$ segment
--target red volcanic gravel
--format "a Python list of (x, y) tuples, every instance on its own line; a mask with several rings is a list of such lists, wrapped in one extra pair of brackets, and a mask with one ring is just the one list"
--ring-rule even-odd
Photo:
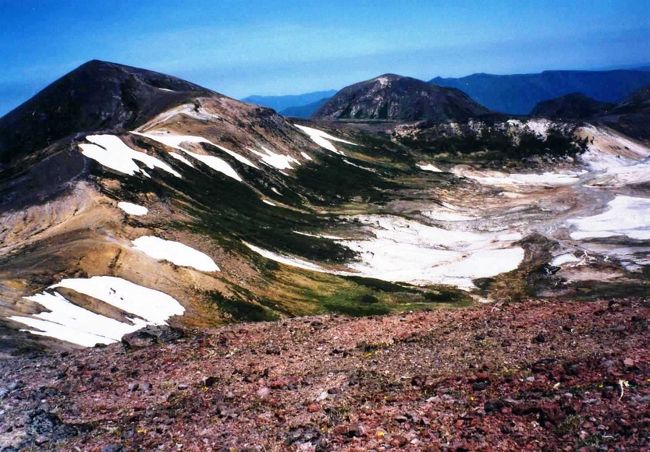
[(0, 448), (16, 448), (119, 451), (124, 450), (333, 450), (648, 450), (650, 443), (650, 399), (648, 299), (588, 302), (529, 302), (356, 319), (334, 316), (302, 318), (269, 323), (240, 324), (204, 332), (185, 331), (184, 338), (134, 349), (119, 344), (47, 357), (18, 358), (0, 363)]

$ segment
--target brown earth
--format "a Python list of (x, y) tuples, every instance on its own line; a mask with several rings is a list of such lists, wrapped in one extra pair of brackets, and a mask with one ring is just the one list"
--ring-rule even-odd
[(0, 447), (77, 450), (252, 450), (649, 450), (650, 445), (650, 365), (647, 321), (650, 309), (647, 298), (585, 302), (529, 302), (353, 319), (336, 316), (302, 318), (269, 323), (234, 325), (205, 332), (187, 331), (181, 339), (140, 348), (115, 345), (100, 349), (79, 350), (48, 357), (18, 358), (3, 362), (0, 371)]

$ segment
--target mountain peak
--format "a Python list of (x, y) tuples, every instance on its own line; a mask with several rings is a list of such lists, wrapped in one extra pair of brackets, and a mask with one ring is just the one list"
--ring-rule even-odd
[(411, 77), (388, 73), (371, 79), (351, 85), (341, 90), (318, 110), (314, 116), (323, 119), (373, 119), (413, 121), (418, 120), (431, 120), (438, 121), (459, 120), (463, 121), (471, 117), (487, 114), (489, 110), (476, 103), (460, 90), (440, 87)]
[(135, 127), (158, 112), (182, 103), (199, 96), (216, 95), (212, 91), (195, 84), (170, 76), (147, 70), (94, 59), (88, 61), (52, 83), (33, 97), (0, 119), (0, 161), (5, 163), (20, 155), (45, 147), (73, 133), (112, 129), (126, 129)]

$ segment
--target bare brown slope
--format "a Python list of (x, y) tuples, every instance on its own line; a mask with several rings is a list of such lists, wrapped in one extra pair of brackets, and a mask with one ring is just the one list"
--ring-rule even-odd
[(118, 344), (102, 350), (79, 351), (41, 361), (25, 359), (5, 363), (0, 370), (0, 388), (4, 413), (0, 420), (0, 446), (95, 450), (170, 449), (208, 450), (262, 448), (266, 450), (438, 450), (449, 447), (455, 450), (554, 450), (595, 446), (640, 450), (649, 443), (647, 401), (650, 396), (647, 330), (648, 300), (628, 300), (615, 303), (604, 301), (585, 303), (554, 302), (518, 304), (355, 319), (336, 317), (305, 318), (272, 323), (237, 325), (138, 350), (125, 351)]

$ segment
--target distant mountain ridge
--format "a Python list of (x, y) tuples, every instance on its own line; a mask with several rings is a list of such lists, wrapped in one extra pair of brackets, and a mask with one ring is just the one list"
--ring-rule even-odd
[[(324, 90), (322, 91), (309, 92), (304, 94), (272, 96), (252, 95), (241, 99), (242, 101), (266, 107), (271, 108), (281, 113), (286, 109), (306, 106), (330, 97), (336, 94), (337, 90)], [(293, 116), (301, 116), (299, 115), (293, 114)]]
[(307, 119), (312, 117), (314, 113), (326, 103), (332, 96), (321, 99), (315, 102), (305, 105), (289, 107), (285, 109), (280, 111), (280, 114), (287, 117), (294, 117)]
[(345, 87), (323, 105), (312, 117), (322, 119), (354, 119), (415, 121), (420, 120), (446, 121), (451, 120), (466, 120), (473, 117), (489, 114), (489, 110), (474, 101), (462, 91), (454, 88), (441, 87), (413, 78), (390, 74), (385, 74), (375, 78)]
[(650, 72), (642, 70), (612, 70), (608, 71), (545, 71), (540, 73), (530, 74), (499, 75), (480, 73), (458, 78), (433, 78), (430, 82), (437, 85), (458, 88), (466, 93), (477, 102), (497, 112), (513, 114), (528, 114), (539, 102), (572, 93), (580, 93), (601, 102), (617, 103), (629, 96), (633, 92), (650, 83)]

